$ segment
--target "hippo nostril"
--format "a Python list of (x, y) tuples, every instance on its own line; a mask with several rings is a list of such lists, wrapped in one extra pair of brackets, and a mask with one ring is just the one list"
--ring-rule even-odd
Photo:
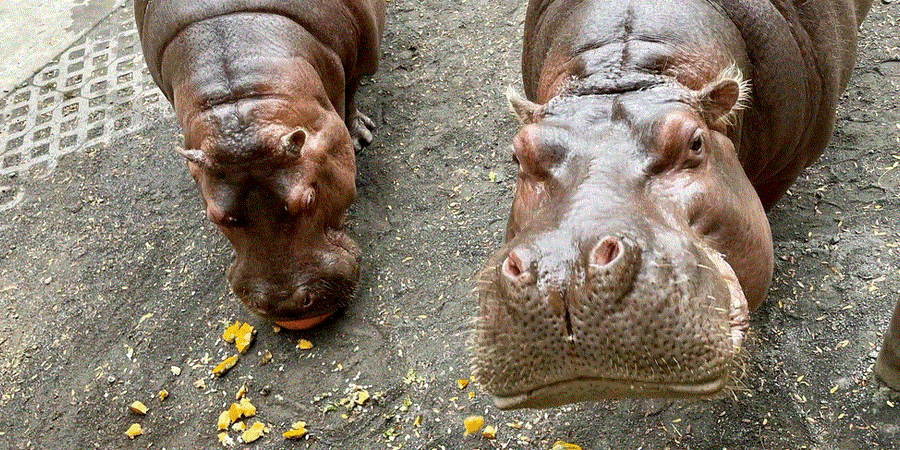
[(239, 219), (233, 216), (228, 215), (224, 217), (223, 218), (220, 224), (225, 227), (231, 228), (240, 226), (241, 223)]
[(226, 228), (234, 228), (242, 226), (242, 221), (237, 217), (213, 208), (208, 208), (206, 212), (207, 219), (217, 225)]
[(591, 259), (590, 263), (602, 267), (606, 266), (615, 260), (621, 252), (619, 241), (613, 237), (608, 236), (604, 238), (596, 245), (591, 254)]
[(517, 280), (521, 276), (522, 272), (521, 266), (522, 266), (521, 261), (513, 251), (510, 251), (504, 261), (502, 269), (503, 274), (508, 278), (512, 280)]

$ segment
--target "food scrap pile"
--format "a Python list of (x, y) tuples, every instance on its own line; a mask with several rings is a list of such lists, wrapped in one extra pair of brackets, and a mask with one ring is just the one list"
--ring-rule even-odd
[[(235, 395), (235, 401), (219, 414), (215, 427), (219, 443), (226, 447), (232, 447), (239, 443), (251, 443), (259, 439), (269, 432), (273, 425), (257, 420), (249, 427), (246, 420), (257, 416), (257, 408), (246, 395), (248, 389), (244, 383)], [(226, 327), (222, 334), (222, 338), (226, 343), (235, 345), (237, 353), (224, 359), (208, 371), (217, 378), (225, 376), (229, 370), (236, 366), (242, 354), (245, 354), (253, 342), (256, 331), (253, 326), (245, 322), (236, 321)], [(304, 421), (296, 421), (283, 434), (284, 439), (300, 439), (309, 434)], [(150, 410), (143, 402), (135, 400), (128, 407), (133, 414), (144, 417)], [(133, 423), (124, 433), (130, 440), (142, 435), (147, 431), (138, 423)], [(267, 350), (261, 353), (259, 364), (265, 366), (272, 358), (272, 354)], [(161, 403), (170, 395), (167, 390), (161, 389), (156, 396)], [(201, 378), (192, 383), (195, 388), (206, 388), (206, 380)], [(297, 348), (308, 349), (313, 345), (308, 341), (302, 339)], [(173, 365), (170, 369), (175, 376), (181, 375), (181, 368)], [(208, 355), (203, 360), (209, 360)], [(230, 433), (236, 433), (234, 438)]]
[[(355, 384), (357, 378), (349, 379), (344, 391), (323, 392), (312, 400), (324, 418), (334, 411), (344, 423), (351, 423), (362, 418), (371, 418), (371, 412), (382, 410), (380, 438), (391, 448), (405, 447), (403, 440), (413, 443), (416, 439), (426, 437), (419, 433), (424, 422), (441, 423), (449, 411), (437, 407), (414, 403), (415, 394), (394, 398), (398, 403), (392, 407), (384, 392), (371, 390), (372, 386)], [(226, 448), (252, 443), (264, 438), (274, 431), (281, 433), (283, 440), (315, 439), (305, 420), (297, 420), (277, 426), (260, 417), (260, 412), (249, 397), (247, 383), (243, 383), (231, 399), (223, 404), (216, 421), (210, 428), (210, 438), (214, 434), (218, 442)], [(483, 415), (462, 416), (462, 412), (475, 406), (475, 384), (468, 378), (453, 378), (448, 382), (463, 395), (453, 395), (445, 399), (452, 408), (449, 413), (461, 419), (464, 437), (491, 447), (506, 447), (508, 442), (523, 448), (533, 448), (536, 443), (520, 434), (516, 436), (506, 435), (503, 442), (497, 439), (503, 433), (496, 424), (487, 423)], [(207, 367), (206, 376), (192, 382), (194, 388), (207, 389), (207, 381), (232, 378), (231, 372), (240, 369), (244, 363), (241, 359), (253, 344), (257, 331), (251, 324), (238, 321), (221, 322), (225, 327), (220, 339), (229, 345), (224, 358), (216, 364), (208, 353), (199, 362)], [(426, 378), (410, 367), (398, 382), (413, 392), (428, 389), (429, 382), (436, 381), (433, 375)], [(130, 440), (154, 432), (143, 427), (141, 423), (132, 423), (125, 433)], [(308, 357), (314, 357), (312, 341), (300, 338), (296, 341), (295, 350)], [(136, 400), (127, 406), (131, 413), (139, 417), (147, 415), (151, 408)], [(546, 442), (541, 447), (553, 450), (581, 450), (577, 445), (556, 441), (550, 448)], [(262, 350), (256, 362), (259, 366), (267, 365), (273, 358), (272, 351)], [(520, 430), (524, 425), (520, 422), (508, 422), (505, 430)], [(155, 398), (162, 403), (169, 395), (168, 390), (160, 389)], [(332, 370), (339, 373), (345, 370), (343, 365), (334, 361)], [(172, 375), (179, 376), (182, 370), (179, 366), (171, 366)], [(210, 391), (224, 394), (220, 386)], [(469, 400), (464, 404), (459, 404), (460, 399)], [(281, 331), (276, 327), (272, 327), (275, 333)], [(426, 419), (433, 412), (434, 418)], [(200, 368), (192, 365), (193, 370)]]

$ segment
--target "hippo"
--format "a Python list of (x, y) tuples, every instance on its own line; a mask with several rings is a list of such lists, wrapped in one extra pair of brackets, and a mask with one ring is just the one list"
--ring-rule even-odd
[(741, 373), (740, 351), (750, 313), (763, 302), (773, 275), (773, 242), (766, 213), (782, 197), (801, 171), (820, 156), (831, 137), (837, 101), (854, 67), (857, 28), (869, 10), (870, 0), (785, 1), (781, 0), (692, 0), (682, 1), (530, 0), (526, 14), (522, 66), (525, 97), (508, 90), (510, 108), (521, 124), (511, 146), (518, 174), (503, 247), (491, 255), (477, 277), (478, 311), (470, 341), (472, 374), (502, 408), (545, 408), (572, 402), (629, 397), (701, 398), (712, 396), (735, 384)]
[(136, 0), (135, 13), (143, 54), (152, 78), (171, 103), (184, 134), (183, 148), (174, 149), (184, 158), (201, 194), (206, 217), (222, 231), (233, 247), (236, 257), (226, 273), (232, 289), (250, 311), (288, 328), (303, 329), (317, 325), (349, 302), (357, 286), (361, 250), (344, 229), (344, 213), (355, 197), (355, 151), (372, 142), (374, 123), (355, 108), (354, 96), (361, 78), (376, 73), (385, 13), (384, 0), (298, 1), (249, 0)]
[(900, 391), (900, 299), (896, 304), (890, 324), (884, 336), (882, 347), (877, 357), (874, 367), (874, 371), (877, 377), (893, 390)]

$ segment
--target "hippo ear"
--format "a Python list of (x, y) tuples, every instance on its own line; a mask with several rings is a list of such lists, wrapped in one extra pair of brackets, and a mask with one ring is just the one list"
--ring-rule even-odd
[(506, 94), (509, 104), (510, 110), (516, 117), (522, 125), (532, 124), (535, 120), (536, 111), (542, 106), (528, 100), (519, 94), (511, 87), (507, 87)]
[(302, 127), (296, 127), (296, 128), (282, 137), (280, 143), (282, 152), (290, 156), (297, 157), (301, 155), (301, 151), (309, 133)]
[(748, 80), (744, 80), (740, 70), (733, 65), (722, 71), (717, 79), (707, 84), (697, 92), (697, 100), (701, 116), (711, 125), (728, 125), (732, 124), (737, 112), (746, 107), (749, 100), (750, 84)]
[(206, 166), (208, 161), (205, 155), (201, 150), (193, 149), (184, 149), (176, 146), (174, 150), (188, 161), (195, 164), (199, 166)]

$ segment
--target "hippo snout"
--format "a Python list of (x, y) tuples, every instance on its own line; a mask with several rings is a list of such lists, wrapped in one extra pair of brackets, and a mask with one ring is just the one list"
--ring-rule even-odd
[(319, 278), (298, 286), (292, 290), (286, 289), (279, 286), (272, 286), (268, 289), (248, 288), (248, 285), (264, 285), (269, 284), (261, 280), (242, 281), (232, 285), (233, 289), (249, 309), (261, 316), (280, 324), (288, 324), (294, 322), (319, 318), (323, 320), (348, 304), (354, 293), (356, 285), (356, 279), (340, 276), (334, 276), (327, 278)]
[(727, 385), (734, 356), (733, 323), (732, 296), (737, 295), (724, 278), (721, 257), (683, 235), (661, 232), (649, 237), (622, 232), (605, 234), (571, 245), (547, 235), (517, 239), (495, 255), (479, 276), (479, 314), (472, 342), (472, 368), (478, 381), (496, 397), (495, 404), (501, 408), (547, 407), (574, 401), (606, 398), (656, 396), (682, 397), (711, 395)]
[(335, 233), (330, 233), (327, 246), (279, 255), (283, 258), (272, 258), (260, 253), (238, 254), (227, 272), (227, 277), (237, 297), (253, 312), (286, 328), (303, 329), (314, 326), (348, 305), (354, 295), (359, 277), (360, 250), (352, 240), (344, 235), (335, 237)]

